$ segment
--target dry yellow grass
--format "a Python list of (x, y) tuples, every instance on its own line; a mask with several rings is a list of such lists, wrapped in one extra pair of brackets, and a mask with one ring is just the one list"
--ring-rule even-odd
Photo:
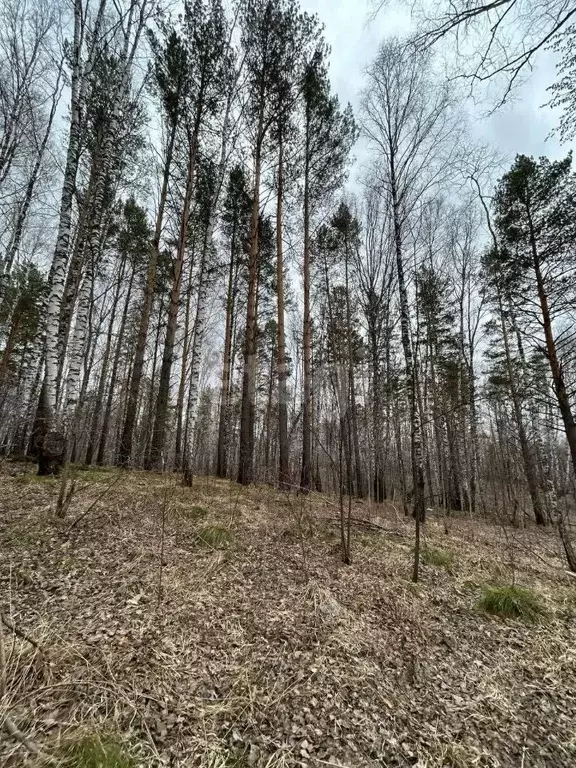
[[(553, 533), (532, 529), (504, 532), (496, 526), (455, 518), (446, 536), (442, 520), (429, 519), (424, 529), (427, 549), (456, 553), (450, 569), (424, 563), (421, 585), (411, 585), (412, 525), (391, 505), (354, 504), (353, 516), (366, 522), (353, 525), (353, 565), (344, 567), (339, 559), (337, 509), (329, 496), (289, 497), (269, 487), (241, 488), (229, 482), (199, 477), (191, 490), (179, 486), (177, 477), (128, 472), (102, 498), (102, 474), (85, 474), (66, 520), (57, 522), (52, 512), (57, 490), (55, 483), (0, 476), (1, 611), (42, 646), (42, 653), (4, 627), (8, 651), (2, 711), (47, 755), (79, 729), (121, 733), (137, 765), (227, 768), (231, 766), (407, 766), (517, 766), (552, 768), (576, 764), (576, 677), (574, 584), (565, 572)], [(513, 582), (543, 594), (552, 616), (545, 625), (532, 627), (483, 615), (475, 606), (485, 584)], [(27, 751), (15, 738), (1, 738), (0, 765), (23, 766)], [(225, 549), (202, 539), (202, 529), (230, 531)]]

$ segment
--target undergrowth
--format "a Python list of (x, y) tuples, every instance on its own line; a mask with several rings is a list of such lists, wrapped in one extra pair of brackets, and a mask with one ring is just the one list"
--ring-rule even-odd
[(89, 468), (80, 468), (76, 470), (76, 476), (81, 480), (87, 482), (109, 482), (111, 472), (110, 468), (100, 467), (102, 468), (94, 467)]
[(57, 765), (61, 768), (136, 768), (136, 762), (123, 745), (117, 736), (108, 734), (102, 735), (95, 733), (86, 733), (81, 736), (67, 737), (59, 744), (56, 751)]
[(180, 515), (185, 518), (194, 520), (203, 518), (208, 515), (208, 510), (203, 507), (196, 505), (190, 506), (183, 506), (179, 511)]
[(44, 484), (54, 484), (59, 478), (53, 475), (39, 475), (35, 472), (28, 472), (14, 476), (14, 482), (21, 485), (27, 485), (35, 483)]
[(439, 568), (443, 568), (450, 572), (452, 571), (454, 564), (454, 554), (448, 551), (430, 547), (425, 547), (422, 551), (422, 560), (425, 564), (434, 566)]
[(201, 544), (211, 548), (218, 549), (225, 548), (231, 546), (234, 540), (234, 537), (232, 531), (225, 527), (216, 525), (206, 525), (196, 531), (196, 535), (198, 540)]
[(528, 588), (511, 585), (509, 586), (488, 586), (484, 588), (483, 594), (478, 603), (478, 608), (490, 614), (499, 616), (503, 618), (519, 619), (528, 623), (537, 623), (547, 618), (548, 612), (539, 595)]
[(443, 768), (466, 768), (477, 763), (475, 757), (466, 746), (458, 744), (450, 744), (443, 747), (441, 755), (441, 764)]

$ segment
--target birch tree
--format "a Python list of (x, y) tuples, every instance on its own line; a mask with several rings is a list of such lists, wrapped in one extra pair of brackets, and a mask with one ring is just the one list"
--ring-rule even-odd
[(412, 342), (411, 317), (406, 251), (408, 223), (417, 203), (446, 178), (451, 157), (457, 144), (448, 91), (445, 86), (436, 86), (431, 77), (430, 61), (427, 56), (411, 52), (398, 40), (384, 43), (368, 72), (368, 81), (363, 100), (363, 130), (375, 154), (373, 171), (380, 185), (381, 195), (391, 215), (400, 308), (401, 338), (405, 364), (406, 393), (410, 410), (411, 438), (412, 486), (416, 541), (413, 580), (418, 581), (420, 529), (425, 513), (424, 484), (424, 462), (421, 418), (418, 402), (418, 370)]
[[(87, 320), (88, 292), (94, 267), (97, 262), (104, 198), (108, 185), (115, 189), (122, 156), (122, 128), (128, 136), (133, 125), (134, 104), (131, 100), (133, 64), (150, 7), (147, 1), (131, 2), (119, 28), (106, 13), (106, 0), (99, 1), (92, 24), (88, 11), (78, 2), (74, 7), (74, 40), (70, 56), (71, 80), (70, 129), (60, 208), (59, 229), (50, 274), (50, 290), (46, 315), (46, 372), (43, 390), (43, 415), (47, 443), (41, 447), (40, 458), (45, 454), (51, 459), (50, 471), (57, 469), (66, 449), (70, 452), (70, 422), (77, 405), (77, 388), (85, 331), (81, 324)], [(98, 150), (92, 154), (91, 183), (80, 210), (75, 265), (75, 272), (85, 263), (87, 271), (78, 310), (68, 366), (65, 405), (61, 413), (57, 413), (59, 380), (67, 340), (60, 337), (60, 323), (68, 269), (73, 200), (79, 166), (82, 131), (85, 121), (87, 99), (94, 94), (94, 83), (100, 83), (98, 72), (103, 63), (102, 42), (108, 35), (111, 52), (107, 60), (115, 75), (110, 82), (108, 95), (109, 117), (97, 143)], [(54, 449), (58, 445), (62, 446), (60, 454)]]

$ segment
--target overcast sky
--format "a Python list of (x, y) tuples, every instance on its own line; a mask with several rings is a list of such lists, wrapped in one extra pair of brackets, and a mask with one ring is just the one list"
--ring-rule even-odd
[[(301, 0), (302, 7), (307, 11), (317, 13), (326, 28), (326, 37), (332, 48), (331, 63), (332, 84), (344, 104), (350, 100), (356, 111), (363, 82), (363, 70), (375, 55), (379, 43), (387, 36), (406, 33), (410, 28), (409, 12), (382, 11), (373, 22), (369, 20), (370, 0)], [(516, 93), (513, 102), (487, 117), (487, 103), (478, 108), (469, 101), (467, 108), (471, 115), (471, 131), (484, 143), (493, 144), (500, 154), (508, 157), (511, 161), (516, 153), (554, 157), (566, 155), (570, 145), (560, 145), (556, 137), (547, 138), (557, 123), (557, 114), (548, 107), (542, 107), (549, 99), (546, 89), (555, 79), (554, 57), (549, 53), (544, 53), (538, 61), (534, 71)]]

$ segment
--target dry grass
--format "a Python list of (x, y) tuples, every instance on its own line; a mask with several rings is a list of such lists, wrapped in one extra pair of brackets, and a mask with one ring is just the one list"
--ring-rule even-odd
[[(337, 538), (337, 509), (328, 497), (290, 498), (268, 487), (242, 488), (225, 481), (198, 477), (192, 490), (180, 487), (177, 478), (132, 471), (103, 497), (100, 479), (86, 474), (65, 522), (54, 519), (55, 484), (0, 476), (0, 610), (41, 647), (40, 651), (4, 627), (7, 655), (5, 692), (0, 701), (0, 715), (8, 713), (23, 734), (52, 757), (63, 744), (80, 744), (87, 734), (108, 744), (106, 733), (131, 765), (222, 768), (311, 766), (457, 768), (565, 768), (576, 763), (573, 725), (576, 720), (573, 585), (565, 573), (553, 533), (532, 529), (504, 533), (497, 527), (454, 518), (447, 536), (441, 519), (426, 522), (426, 552), (458, 553), (457, 569), (433, 555), (418, 587), (410, 583), (413, 526), (391, 506), (356, 505), (351, 566), (341, 565)], [(475, 609), (485, 583), (513, 578), (539, 593), (553, 610), (550, 620), (540, 626), (490, 618)], [(0, 765), (25, 766), (28, 752), (16, 738), (0, 738)], [(72, 531), (69, 523), (90, 510)]]

